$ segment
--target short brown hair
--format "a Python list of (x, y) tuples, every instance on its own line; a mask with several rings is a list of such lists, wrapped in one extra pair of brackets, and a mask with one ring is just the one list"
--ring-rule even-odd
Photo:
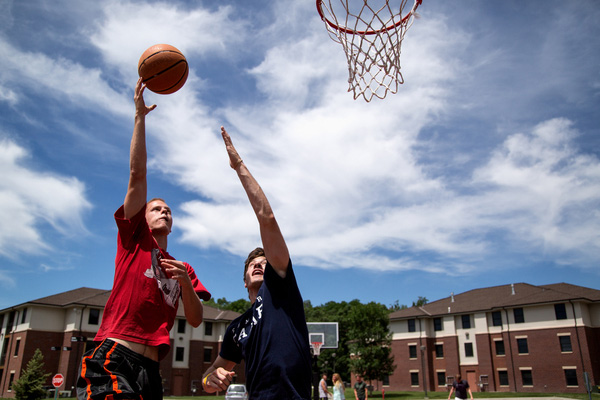
[(148, 201), (147, 200), (147, 204), (151, 204), (149, 203), (156, 201), (161, 201), (166, 204), (167, 204), (165, 200), (161, 198), (156, 197), (154, 198), (153, 198)]
[(250, 262), (256, 258), (265, 256), (264, 249), (260, 247), (257, 247), (257, 248), (250, 252), (246, 260), (245, 259), (244, 276), (244, 282), (246, 278), (246, 273)]

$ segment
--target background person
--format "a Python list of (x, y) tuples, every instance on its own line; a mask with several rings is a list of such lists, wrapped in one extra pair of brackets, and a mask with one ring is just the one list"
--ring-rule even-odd
[(354, 389), (355, 399), (358, 400), (368, 400), (368, 395), (367, 384), (362, 379), (362, 375), (358, 374), (354, 377), (356, 378), (356, 382), (354, 385)]
[(448, 397), (449, 400), (455, 391), (455, 399), (460, 400), (467, 400), (467, 391), (471, 400), (473, 400), (473, 396), (471, 390), (467, 381), (462, 379), (461, 374), (457, 374), (455, 381), (453, 382), (451, 390)]
[(327, 374), (323, 373), (318, 387), (319, 391), (319, 399), (321, 400), (326, 399), (324, 400), (328, 399), (329, 395), (331, 395), (327, 387)]
[(341, 379), (340, 375), (338, 373), (334, 373), (332, 377), (333, 385), (333, 400), (345, 400), (345, 390), (343, 382)]

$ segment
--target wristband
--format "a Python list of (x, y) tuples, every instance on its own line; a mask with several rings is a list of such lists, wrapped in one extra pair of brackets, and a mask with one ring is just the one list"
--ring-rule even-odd
[(208, 378), (212, 375), (212, 371), (211, 373), (205, 376), (202, 381), (203, 386), (207, 387), (207, 382)]

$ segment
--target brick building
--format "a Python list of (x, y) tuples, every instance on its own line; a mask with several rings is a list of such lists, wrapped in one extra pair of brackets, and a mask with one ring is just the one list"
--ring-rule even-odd
[(538, 286), (522, 283), (473, 290), (429, 303), (421, 307), (414, 307), (390, 313), (390, 328), (393, 336), (392, 347), (396, 369), (383, 384), (391, 390), (445, 391), (458, 373), (468, 380), (473, 391), (515, 392), (586, 393), (586, 376), (592, 386), (600, 384), (600, 291), (564, 283)]
[[(88, 288), (80, 288), (74, 290), (43, 298), (0, 310), (0, 398), (13, 398), (14, 394), (10, 389), (12, 382), (18, 378), (38, 347), (44, 355), (45, 370), (51, 374), (47, 384), (51, 387), (51, 376), (60, 372), (65, 378), (65, 384), (58, 390), (72, 391), (71, 395), (75, 396), (74, 390), (79, 363), (85, 350), (93, 345), (92, 339), (99, 328), (104, 306), (111, 291)], [(193, 328), (185, 319), (181, 303), (174, 326), (171, 332), (171, 351), (161, 362), (161, 372), (165, 394), (181, 396), (202, 395), (201, 378), (204, 372), (212, 363), (218, 354), (223, 335), (227, 326), (240, 313), (219, 310), (208, 306), (204, 306), (204, 322), (197, 328)], [(245, 382), (243, 365), (237, 365), (236, 370), (236, 381)]]

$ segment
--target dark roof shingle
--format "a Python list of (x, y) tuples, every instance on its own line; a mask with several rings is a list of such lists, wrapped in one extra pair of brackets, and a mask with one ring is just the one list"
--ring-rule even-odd
[(514, 307), (545, 303), (562, 302), (572, 300), (579, 300), (593, 302), (600, 301), (600, 290), (592, 289), (564, 283), (537, 286), (525, 283), (517, 283), (515, 284), (476, 289), (459, 294), (450, 296), (427, 304), (421, 307), (413, 307), (391, 313), (389, 319), (397, 319), (410, 318), (430, 315), (434, 316), (439, 315), (468, 313), (498, 309), (504, 307)]

